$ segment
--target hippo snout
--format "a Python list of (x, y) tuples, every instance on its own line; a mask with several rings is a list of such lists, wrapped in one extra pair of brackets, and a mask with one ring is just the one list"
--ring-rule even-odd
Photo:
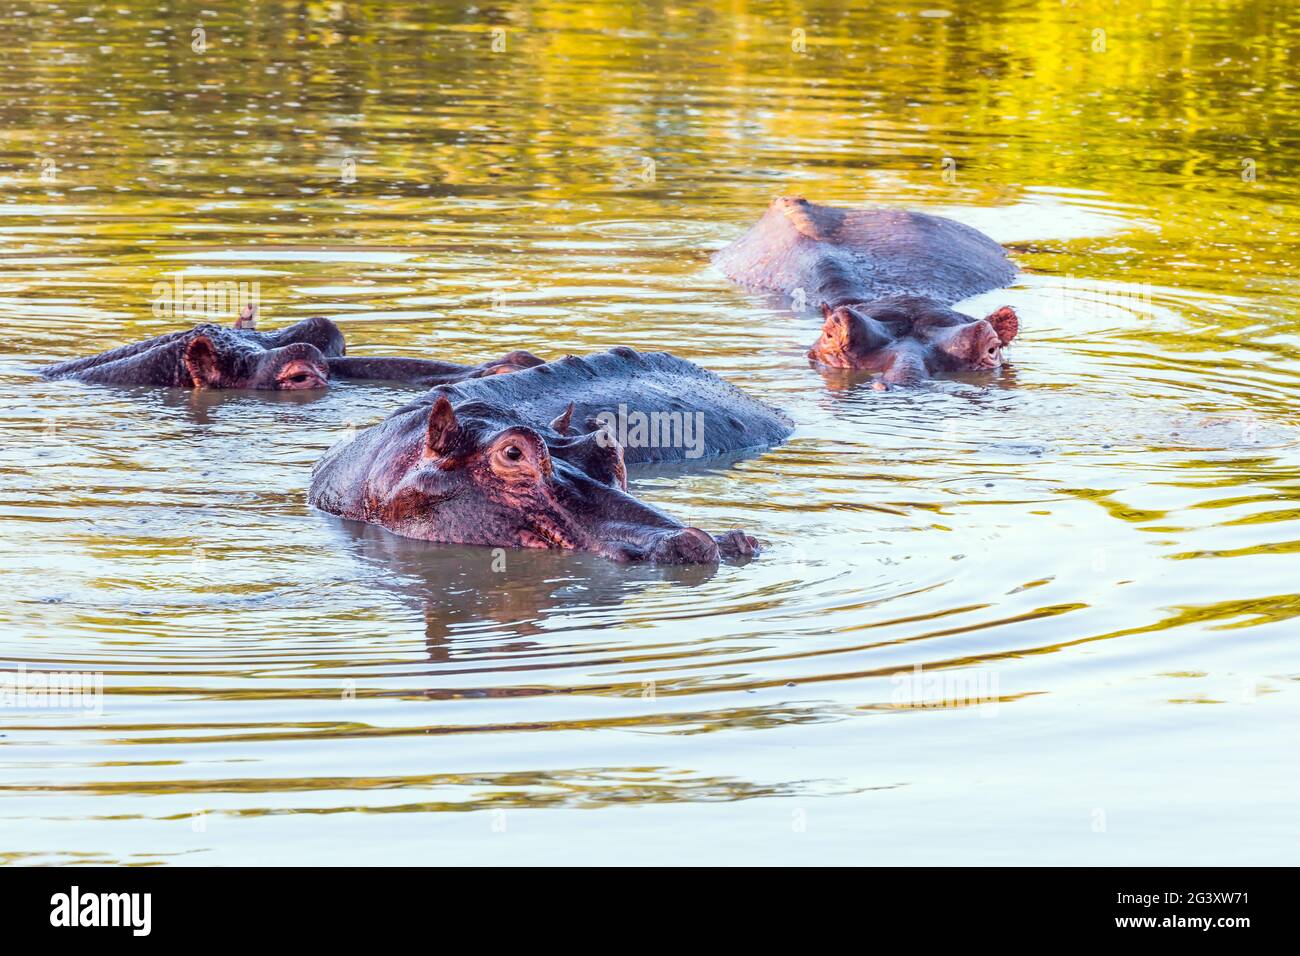
[(755, 556), (760, 552), (761, 548), (757, 539), (738, 529), (734, 529), (716, 538), (721, 556), (725, 558), (747, 558)]
[(716, 537), (698, 528), (688, 527), (673, 531), (659, 538), (645, 553), (644, 558), (653, 562), (669, 564), (705, 564), (716, 563), (723, 559), (751, 557), (759, 552), (759, 544), (755, 538), (736, 529)]
[(719, 547), (712, 537), (698, 528), (689, 527), (671, 533), (659, 539), (652, 548), (648, 556), (650, 560), (662, 563), (681, 564), (693, 564), (716, 563), (720, 557)]

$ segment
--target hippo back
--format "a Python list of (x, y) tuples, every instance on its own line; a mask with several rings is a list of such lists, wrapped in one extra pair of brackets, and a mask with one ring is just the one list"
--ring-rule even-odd
[(782, 443), (792, 432), (791, 421), (778, 410), (750, 396), (718, 376), (690, 362), (665, 353), (641, 353), (626, 347), (620, 347), (587, 357), (569, 357), (508, 374), (476, 378), (434, 388), (396, 414), (431, 404), (445, 394), (457, 408), (463, 402), (478, 401), (507, 410), (522, 423), (551, 435), (550, 424), (573, 403), (572, 427), (579, 432), (594, 428), (593, 422), (612, 425), (623, 447), (627, 464), (697, 460)]
[(740, 238), (714, 254), (713, 263), (733, 281), (746, 288), (804, 300), (808, 308), (865, 302), (891, 295), (923, 296), (947, 304), (1012, 283), (1017, 271), (1000, 245), (971, 227), (940, 217), (894, 208), (844, 210), (818, 205), (797, 196), (775, 199), (761, 220)]

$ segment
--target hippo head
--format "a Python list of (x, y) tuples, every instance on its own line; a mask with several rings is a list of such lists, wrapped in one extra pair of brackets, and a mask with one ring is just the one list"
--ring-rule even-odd
[(220, 389), (301, 390), (326, 388), (328, 381), (328, 362), (317, 346), (306, 343), (296, 343), (277, 348), (241, 348), (224, 338), (200, 333), (189, 340), (185, 347), (183, 361), (195, 388)]
[(645, 560), (680, 564), (717, 562), (720, 557), (739, 557), (757, 554), (757, 541), (737, 530), (717, 537), (682, 523), (627, 494), (622, 448), (607, 432), (567, 436), (567, 414), (562, 428), (550, 431), (554, 450), (540, 431), (519, 424), (500, 424), (509, 417), (485, 402), (465, 402), (455, 410), (446, 396), (440, 396), (430, 409), (419, 458), (400, 462), (403, 475), (381, 505), (380, 524), (404, 536), (455, 543), (590, 551), (617, 561)]
[(873, 309), (853, 305), (823, 308), (824, 320), (821, 336), (809, 352), (809, 357), (825, 365), (852, 369), (873, 368), (882, 364), (882, 351), (901, 341), (914, 340), (937, 366), (951, 371), (993, 369), (1002, 365), (1002, 349), (1014, 339), (1018, 331), (1018, 317), (1012, 308), (1005, 306), (981, 320), (962, 321), (965, 317), (946, 309), (932, 310), (917, 307), (916, 302), (907, 302), (907, 311), (888, 306)]

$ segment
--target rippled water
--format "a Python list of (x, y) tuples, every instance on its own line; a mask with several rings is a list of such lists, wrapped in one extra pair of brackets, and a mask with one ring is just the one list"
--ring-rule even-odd
[[(102, 673), (102, 711), (0, 709), (0, 817), (7, 861), (124, 862), (1294, 862), (1296, 846), (1300, 501), (1300, 323), (1297, 312), (1300, 13), (1285, 3), (1176, 3), (1129, 13), (1109, 3), (834, 4), (606, 4), (507, 1), (487, 6), (259, 3), (255, 26), (197, 4), (9, 5), (0, 15), (0, 587), (0, 664), (10, 670)], [(310, 466), (334, 440), (402, 403), (396, 391), (343, 385), (319, 397), (138, 392), (36, 379), (32, 368), (190, 323), (151, 310), (155, 283), (258, 282), (264, 328), (323, 313), (343, 325), (353, 351), (472, 360), (522, 346), (548, 357), (626, 344), (690, 357), (789, 411), (799, 428), (789, 444), (758, 457), (693, 472), (634, 475), (634, 491), (694, 525), (746, 528), (768, 544), (758, 561), (712, 569), (619, 567), (591, 556), (510, 551), (503, 571), (481, 550), (422, 545), (311, 511), (304, 501)], [(706, 259), (786, 191), (841, 204), (893, 203), (955, 216), (1007, 243), (1026, 272), (1017, 286), (967, 303), (972, 314), (1010, 302), (1023, 328), (1002, 373), (883, 394), (844, 374), (820, 374), (802, 357), (820, 323), (731, 289)]]

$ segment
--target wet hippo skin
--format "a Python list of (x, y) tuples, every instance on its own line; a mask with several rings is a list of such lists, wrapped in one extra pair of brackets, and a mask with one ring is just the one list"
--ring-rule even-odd
[(49, 379), (71, 379), (108, 385), (225, 389), (300, 389), (325, 387), (328, 380), (328, 356), (344, 354), (344, 340), (341, 331), (329, 320), (317, 316), (271, 332), (260, 332), (237, 323), (233, 328), (208, 323), (120, 347), (100, 354), (45, 367), (41, 373)]
[[(380, 525), (400, 535), (437, 542), (590, 551), (618, 561), (647, 560), (669, 563), (706, 563), (758, 553), (758, 542), (738, 529), (717, 536), (688, 526), (627, 493), (627, 463), (684, 460), (697, 447), (700, 458), (782, 442), (792, 431), (785, 416), (695, 365), (664, 353), (647, 355), (621, 348), (585, 358), (570, 357), (505, 376), (481, 377), (438, 388), (330, 449), (314, 469), (308, 502), (327, 513)], [(689, 418), (700, 436), (687, 447), (623, 445), (617, 434), (626, 422), (656, 413), (672, 415), (679, 426)]]
[(400, 357), (341, 356), (329, 358), (328, 365), (331, 376), (338, 378), (374, 381), (388, 381), (431, 388), (436, 385), (453, 383), (466, 379), (511, 373), (544, 364), (544, 360), (526, 351), (513, 351), (499, 358), (474, 365), (464, 365), (445, 361)]
[(399, 382), (427, 387), (487, 375), (495, 375), (543, 364), (543, 360), (524, 351), (511, 352), (501, 358), (473, 365), (402, 357), (347, 357), (344, 335), (334, 323), (323, 317), (313, 317), (271, 332), (256, 331), (253, 309), (246, 309), (230, 328), (208, 323), (123, 346), (99, 354), (46, 367), (41, 374), (49, 379), (74, 379), (98, 384), (213, 389), (325, 389), (330, 378)]
[(981, 320), (955, 311), (927, 298), (895, 296), (855, 305), (823, 306), (824, 320), (822, 334), (808, 354), (817, 363), (836, 368), (866, 370), (879, 373), (882, 385), (916, 385), (937, 373), (996, 369), (1003, 363), (1002, 350), (1018, 334), (1019, 322), (1015, 312), (1005, 305)]

